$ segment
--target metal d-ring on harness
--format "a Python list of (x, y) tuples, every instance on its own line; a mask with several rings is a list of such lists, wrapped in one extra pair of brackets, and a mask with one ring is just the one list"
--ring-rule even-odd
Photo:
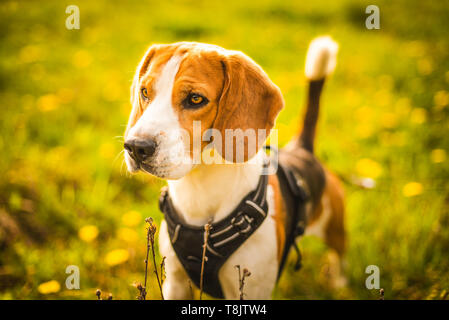
[[(218, 275), (220, 269), (227, 260), (257, 229), (263, 222), (268, 214), (268, 205), (266, 199), (268, 180), (268, 174), (262, 174), (255, 190), (246, 195), (235, 209), (223, 219), (211, 224), (211, 230), (206, 248), (206, 262), (204, 266), (204, 279), (203, 288), (206, 293), (217, 298), (224, 298)], [(160, 209), (164, 214), (171, 242), (178, 258), (192, 281), (198, 288), (200, 283), (202, 248), (204, 237), (204, 226), (194, 226), (188, 224), (180, 218), (170, 198), (167, 188), (164, 188), (161, 193), (159, 204)], [(288, 208), (286, 226), (286, 242), (279, 269), (280, 274), (291, 246), (293, 245), (300, 256), (294, 240), (296, 236), (302, 234), (304, 228), (297, 229), (297, 225), (305, 225), (302, 220), (306, 216), (297, 208), (304, 207), (299, 205), (298, 198), (301, 203), (306, 199), (304, 190), (299, 186), (296, 179), (291, 171), (279, 165), (277, 174), (280, 182), (282, 192)], [(265, 170), (270, 164), (266, 162), (263, 166)]]

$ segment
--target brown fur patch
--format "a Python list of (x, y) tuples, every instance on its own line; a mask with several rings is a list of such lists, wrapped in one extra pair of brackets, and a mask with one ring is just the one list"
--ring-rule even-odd
[[(256, 63), (240, 52), (227, 50), (217, 47), (187, 42), (182, 42), (166, 45), (152, 45), (140, 63), (135, 75), (132, 87), (131, 100), (133, 107), (125, 135), (141, 116), (153, 97), (157, 94), (154, 90), (154, 84), (160, 75), (162, 69), (169, 59), (177, 55), (181, 56), (182, 60), (175, 79), (172, 95), (172, 104), (181, 126), (189, 132), (191, 139), (191, 150), (193, 150), (193, 121), (201, 121), (201, 137), (207, 129), (216, 129), (220, 131), (222, 138), (222, 155), (226, 160), (236, 162), (236, 147), (237, 141), (231, 150), (233, 157), (226, 156), (225, 147), (226, 129), (240, 129), (244, 131), (248, 129), (265, 129), (268, 136), (277, 115), (284, 105), (283, 97), (279, 89)], [(182, 103), (188, 95), (193, 93), (199, 94), (207, 98), (208, 104), (198, 108), (185, 108)], [(248, 139), (244, 137), (244, 160), (251, 158), (255, 154), (248, 154)], [(147, 88), (149, 100), (143, 100), (140, 93), (142, 88)], [(256, 138), (256, 152), (266, 140), (260, 141)], [(209, 142), (201, 140), (201, 152)]]
[(342, 186), (338, 178), (333, 174), (327, 171), (326, 178), (326, 187), (324, 192), (328, 196), (329, 202), (331, 209), (331, 216), (325, 230), (325, 241), (328, 246), (336, 250), (339, 255), (343, 254), (345, 250), (345, 239), (344, 216), (344, 194)]
[[(222, 60), (225, 76), (225, 81), (223, 93), (220, 99), (220, 107), (213, 127), (220, 130), (222, 134), (222, 145), (229, 144), (226, 140), (225, 133), (225, 129), (240, 129), (244, 131), (248, 129), (256, 130), (263, 129), (266, 134), (264, 138), (268, 137), (271, 129), (273, 128), (276, 117), (285, 104), (279, 88), (271, 81), (262, 68), (244, 54), (240, 53), (233, 53), (228, 55)], [(263, 144), (266, 141), (257, 135), (256, 139), (250, 144), (247, 138), (242, 141), (236, 139), (236, 144), (241, 143), (244, 145), (244, 153), (241, 160), (236, 158), (237, 154), (235, 144), (231, 154), (226, 151), (221, 156), (229, 161), (237, 162), (246, 161), (252, 157)]]

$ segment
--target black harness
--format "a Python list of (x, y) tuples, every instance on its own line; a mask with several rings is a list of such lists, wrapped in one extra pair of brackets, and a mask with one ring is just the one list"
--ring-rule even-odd
[[(256, 189), (246, 195), (237, 207), (225, 218), (211, 224), (211, 229), (207, 243), (206, 258), (204, 266), (204, 276), (203, 291), (216, 298), (224, 298), (218, 275), (219, 270), (231, 255), (253, 234), (266, 218), (268, 213), (268, 205), (266, 199), (266, 195), (268, 180), (268, 175), (261, 175)], [(168, 194), (168, 190), (163, 188), (159, 202), (159, 206), (165, 217), (171, 242), (177, 256), (190, 278), (196, 286), (200, 286), (202, 251), (204, 240), (204, 227), (189, 225), (180, 219)], [(298, 262), (301, 256), (295, 242), (296, 237), (304, 233), (305, 223), (305, 204), (307, 197), (305, 190), (298, 181), (302, 181), (292, 170), (279, 164), (277, 174), (280, 184), (282, 195), (287, 206), (287, 218), (285, 222), (286, 240), (279, 268), (278, 276), (279, 278), (292, 245), (298, 253)], [(296, 266), (300, 266), (299, 261)]]

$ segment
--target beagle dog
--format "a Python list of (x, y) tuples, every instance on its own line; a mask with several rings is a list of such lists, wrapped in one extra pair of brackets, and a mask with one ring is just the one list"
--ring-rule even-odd
[[(262, 149), (264, 137), (257, 144), (255, 152), (245, 152), (243, 161), (237, 161), (209, 143), (207, 139), (194, 144), (195, 122), (200, 122), (201, 127), (196, 134), (207, 135), (206, 131), (212, 129), (222, 134), (222, 143), (226, 144), (225, 133), (227, 129), (249, 129), (270, 131), (274, 126), (276, 117), (285, 104), (280, 90), (254, 61), (241, 52), (226, 50), (218, 46), (191, 42), (180, 42), (166, 45), (153, 45), (147, 50), (136, 71), (131, 88), (132, 109), (125, 134), (125, 161), (130, 172), (142, 171), (167, 180), (171, 200), (180, 219), (190, 225), (201, 227), (211, 221), (219, 221), (232, 212), (245, 196), (257, 187), (263, 168), (263, 158), (267, 155)], [(318, 115), (319, 99), (324, 80), (334, 70), (338, 45), (328, 37), (321, 37), (312, 41), (307, 54), (305, 72), (309, 85), (307, 108), (302, 130), (280, 153), (281, 160), (299, 168), (302, 181), (310, 196), (306, 206), (307, 224), (305, 234), (315, 234), (322, 238), (334, 253), (336, 285), (343, 285), (344, 281), (340, 268), (345, 246), (343, 190), (337, 177), (322, 167), (313, 154), (313, 143)], [(266, 199), (268, 205), (267, 218), (226, 261), (219, 270), (218, 276), (225, 299), (239, 299), (239, 284), (236, 265), (246, 268), (252, 273), (245, 283), (245, 297), (249, 299), (270, 299), (277, 280), (281, 257), (286, 241), (285, 221), (287, 208), (281, 192), (279, 180), (275, 172), (268, 175)], [(160, 225), (159, 246), (161, 255), (166, 257), (166, 279), (163, 284), (163, 293), (166, 299), (191, 299), (189, 276), (175, 253), (165, 219)], [(194, 154), (206, 154), (225, 161), (208, 163), (195, 160)]]

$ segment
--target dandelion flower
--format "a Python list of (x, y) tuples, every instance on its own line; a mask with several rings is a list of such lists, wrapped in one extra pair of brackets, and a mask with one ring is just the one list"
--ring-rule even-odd
[(117, 249), (109, 252), (106, 256), (105, 261), (109, 266), (113, 266), (121, 264), (125, 262), (129, 259), (129, 254), (127, 250), (123, 249)]
[(431, 159), (433, 163), (441, 163), (445, 161), (446, 157), (446, 151), (443, 149), (433, 149), (431, 153)]
[(403, 188), (403, 195), (406, 197), (411, 197), (419, 195), (423, 192), (423, 187), (421, 183), (417, 182), (408, 182)]
[(358, 124), (355, 129), (356, 135), (361, 138), (368, 138), (372, 136), (374, 132), (374, 129), (372, 125), (367, 123), (365, 124)]
[(43, 96), (42, 96), (38, 99), (37, 104), (38, 108), (43, 112), (46, 112), (54, 110), (58, 108), (59, 106), (59, 97), (53, 94), (48, 94)]
[(125, 213), (122, 217), (122, 221), (126, 226), (131, 227), (137, 226), (142, 221), (142, 217), (140, 213), (137, 211), (133, 211), (135, 210)]
[(80, 68), (84, 68), (90, 65), (92, 61), (92, 58), (89, 52), (85, 50), (78, 50), (73, 57), (73, 62), (74, 66)]
[(422, 75), (428, 75), (432, 73), (434, 69), (434, 68), (433, 64), (431, 60), (426, 58), (421, 58), (423, 59), (418, 60), (417, 66), (418, 68), (418, 72)]
[(388, 113), (384, 113), (381, 118), (381, 122), (384, 127), (390, 129), (397, 127), (398, 123), (398, 118), (396, 114), (392, 112), (386, 112)]
[(434, 99), (435, 105), (438, 107), (444, 107), (448, 105), (449, 103), (449, 94), (448, 92), (444, 90), (440, 90), (435, 94)]
[(138, 240), (138, 236), (136, 232), (132, 229), (128, 228), (120, 228), (118, 231), (118, 238), (121, 240), (129, 242), (135, 242)]
[(86, 225), (81, 228), (78, 233), (80, 239), (86, 242), (90, 242), (97, 238), (99, 231), (97, 227), (93, 225)]
[(414, 108), (411, 113), (410, 118), (411, 122), (418, 124), (421, 124), (425, 122), (427, 118), (427, 111), (423, 108)]
[(359, 160), (356, 165), (356, 170), (359, 175), (365, 177), (373, 178), (374, 179), (380, 176), (382, 172), (382, 168), (380, 164), (373, 160), (371, 159), (366, 158)]
[(38, 292), (42, 294), (48, 294), (55, 293), (60, 291), (60, 286), (59, 282), (55, 280), (52, 280), (47, 282), (41, 283), (38, 287)]

